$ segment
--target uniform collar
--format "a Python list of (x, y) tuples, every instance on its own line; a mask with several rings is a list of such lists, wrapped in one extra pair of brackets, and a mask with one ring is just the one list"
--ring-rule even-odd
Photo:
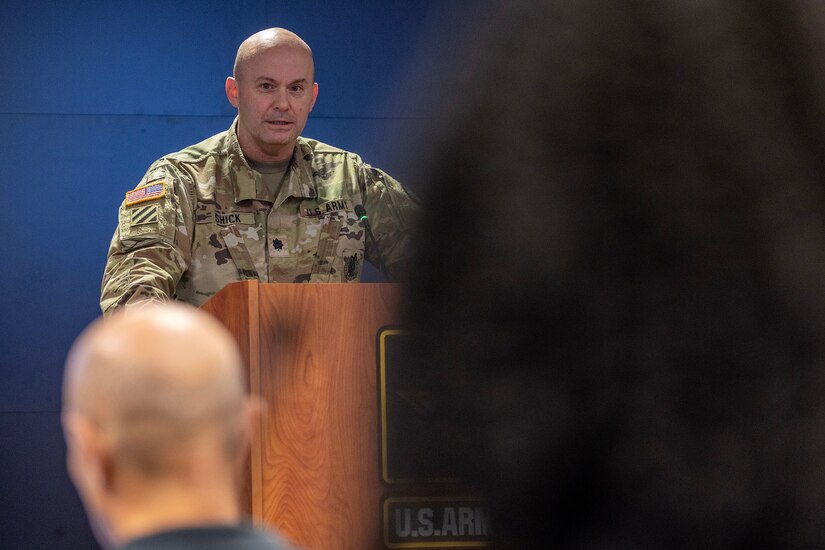
[(289, 171), (287, 173), (284, 182), (285, 190), (288, 193), (282, 196), (289, 196), (305, 198), (317, 198), (317, 190), (312, 166), (313, 154), (312, 150), (304, 138), (299, 137), (297, 141)]
[[(236, 203), (245, 200), (258, 200), (273, 202), (274, 197), (270, 197), (263, 185), (260, 173), (250, 167), (242, 152), (237, 136), (237, 130), (238, 118), (236, 117), (227, 134), (226, 152), (230, 160), (226, 168), (234, 173), (228, 180), (234, 182), (234, 194)], [(286, 193), (281, 195), (286, 197), (317, 198), (317, 191), (313, 176), (312, 163), (313, 154), (311, 149), (304, 139), (299, 137), (297, 141), (290, 166), (285, 177), (284, 184)]]

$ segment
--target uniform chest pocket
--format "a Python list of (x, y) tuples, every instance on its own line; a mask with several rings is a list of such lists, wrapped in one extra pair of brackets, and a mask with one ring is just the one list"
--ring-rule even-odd
[[(233, 264), (237, 272), (236, 279), (258, 279), (258, 267), (254, 260), (255, 255), (263, 256), (263, 251), (249, 250), (247, 245), (261, 240), (260, 232), (256, 222), (255, 212), (243, 211), (222, 211), (212, 204), (204, 203), (199, 206), (195, 213), (195, 240), (200, 260), (207, 265), (214, 265), (219, 269), (226, 269)], [(258, 239), (250, 239), (249, 232), (256, 235)]]
[(300, 203), (298, 210), (299, 216), (294, 218), (294, 212), (289, 218), (281, 217), (279, 225), (285, 226), (292, 222), (297, 224), (295, 237), (298, 250), (304, 254), (312, 254), (322, 263), (336, 254), (337, 246), (342, 230), (346, 225), (347, 209), (350, 201), (340, 200), (334, 200), (321, 203), (313, 201), (304, 201)]
[(340, 215), (338, 213), (322, 217), (320, 225), (318, 247), (316, 255), (318, 259), (326, 259), (330, 261), (336, 255), (339, 240), (343, 223)]
[(352, 212), (341, 212), (328, 215), (320, 219), (318, 247), (311, 275), (324, 276), (327, 282), (339, 282), (358, 281), (360, 277), (364, 254), (364, 231), (360, 222)]

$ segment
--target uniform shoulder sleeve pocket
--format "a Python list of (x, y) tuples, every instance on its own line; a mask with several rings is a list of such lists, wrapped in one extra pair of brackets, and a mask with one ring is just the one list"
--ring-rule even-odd
[(176, 231), (178, 203), (176, 188), (177, 179), (168, 168), (151, 169), (136, 188), (127, 192), (119, 211), (119, 237), (122, 242), (152, 239), (174, 244)]

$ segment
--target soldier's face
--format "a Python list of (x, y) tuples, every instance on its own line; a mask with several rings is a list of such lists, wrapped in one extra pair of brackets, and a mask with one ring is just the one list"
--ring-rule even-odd
[(226, 91), (229, 100), (239, 111), (238, 137), (244, 155), (258, 161), (281, 161), (291, 157), (297, 138), (302, 132), (317, 97), (318, 87), (313, 81), (314, 66), (309, 53), (299, 48), (288, 46), (277, 46), (268, 49), (247, 60), (235, 78), (227, 78)]

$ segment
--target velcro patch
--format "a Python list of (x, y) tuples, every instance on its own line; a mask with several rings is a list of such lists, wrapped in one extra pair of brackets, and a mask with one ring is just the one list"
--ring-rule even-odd
[(271, 247), (270, 255), (274, 257), (289, 257), (290, 254), (287, 237), (284, 235), (279, 235), (274, 237), (271, 241), (272, 249)]
[(144, 206), (133, 209), (130, 214), (130, 225), (133, 226), (157, 223), (159, 219), (158, 216), (158, 204), (152, 205)]
[(214, 212), (214, 220), (217, 225), (225, 227), (226, 226), (236, 224), (251, 225), (255, 224), (255, 214), (250, 212), (232, 212), (226, 213)]
[(353, 250), (345, 250), (343, 255), (344, 269), (344, 278), (347, 282), (356, 281), (360, 278), (360, 267), (361, 263), (360, 261), (363, 255), (363, 251)]
[(255, 225), (256, 221), (255, 213), (251, 212), (231, 212), (225, 213), (208, 211), (210, 212), (196, 213), (195, 223), (200, 224), (209, 224), (213, 223), (222, 227), (228, 227), (236, 224), (247, 225)]
[(155, 183), (141, 187), (126, 193), (125, 206), (131, 206), (140, 203), (161, 198), (166, 194), (166, 183), (161, 181), (162, 182)]
[(300, 209), (300, 215), (303, 217), (318, 217), (341, 211), (352, 211), (352, 202), (348, 199), (336, 199), (319, 204), (315, 207), (302, 205)]

